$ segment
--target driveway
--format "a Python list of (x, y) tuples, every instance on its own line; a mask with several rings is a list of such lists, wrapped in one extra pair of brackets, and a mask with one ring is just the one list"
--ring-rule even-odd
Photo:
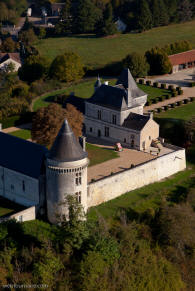
[(189, 87), (189, 84), (192, 80), (192, 76), (195, 75), (195, 68), (190, 68), (192, 69), (186, 69), (181, 71), (177, 73), (164, 75), (162, 76), (156, 76), (153, 78), (150, 79), (154, 82), (165, 83), (178, 86), (183, 87), (184, 90), (187, 87)]

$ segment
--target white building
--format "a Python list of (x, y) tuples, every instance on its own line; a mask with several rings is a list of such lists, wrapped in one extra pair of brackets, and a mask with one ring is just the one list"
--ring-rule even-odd
[(10, 64), (10, 63), (14, 65), (14, 71), (19, 71), (17, 70), (21, 67), (22, 63), (21, 61), (20, 54), (18, 53), (0, 53), (0, 70), (6, 70), (8, 65)]

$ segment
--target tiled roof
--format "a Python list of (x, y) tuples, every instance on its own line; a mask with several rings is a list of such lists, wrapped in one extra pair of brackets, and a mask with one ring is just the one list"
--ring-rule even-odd
[(149, 116), (142, 115), (134, 113), (130, 113), (128, 117), (124, 120), (123, 127), (130, 128), (128, 129), (138, 130), (138, 131), (142, 130), (145, 125), (146, 125), (150, 118)]
[(11, 59), (21, 64), (21, 60), (20, 55), (19, 53), (0, 53), (0, 63), (2, 63), (6, 61), (7, 59)]
[(4, 167), (15, 171), (34, 178), (38, 178), (41, 174), (43, 170), (45, 157), (47, 153), (47, 149), (44, 147), (35, 143), (27, 141), (5, 133), (0, 132), (0, 165)]
[(172, 55), (169, 56), (169, 59), (172, 65), (173, 66), (181, 64), (184, 64), (190, 62), (194, 62), (195, 60), (195, 50), (191, 50), (189, 51), (188, 51)]
[(53, 160), (55, 160), (61, 162), (68, 162), (75, 161), (83, 159), (87, 157), (87, 152), (84, 152), (68, 123), (69, 122), (65, 119), (61, 128), (57, 136), (51, 149), (48, 157)]

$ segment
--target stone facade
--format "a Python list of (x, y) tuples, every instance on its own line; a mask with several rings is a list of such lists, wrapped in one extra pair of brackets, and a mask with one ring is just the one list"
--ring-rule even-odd
[(39, 179), (37, 179), (24, 175), (21, 173), (0, 166), (0, 195), (10, 200), (22, 205), (27, 206), (40, 205), (44, 202), (41, 203), (40, 195), (41, 196), (43, 197), (43, 192), (44, 190), (42, 185), (41, 184)]

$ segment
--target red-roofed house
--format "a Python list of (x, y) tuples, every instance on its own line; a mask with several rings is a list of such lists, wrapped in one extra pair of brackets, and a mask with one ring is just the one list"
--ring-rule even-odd
[(18, 53), (0, 53), (0, 70), (5, 70), (6, 68), (10, 63), (14, 64), (14, 71), (18, 71), (19, 67), (20, 68), (22, 64), (20, 57), (20, 54)]
[(172, 65), (172, 73), (175, 73), (181, 70), (189, 68), (195, 67), (195, 50), (192, 50), (188, 51), (172, 55), (169, 56), (169, 59)]

